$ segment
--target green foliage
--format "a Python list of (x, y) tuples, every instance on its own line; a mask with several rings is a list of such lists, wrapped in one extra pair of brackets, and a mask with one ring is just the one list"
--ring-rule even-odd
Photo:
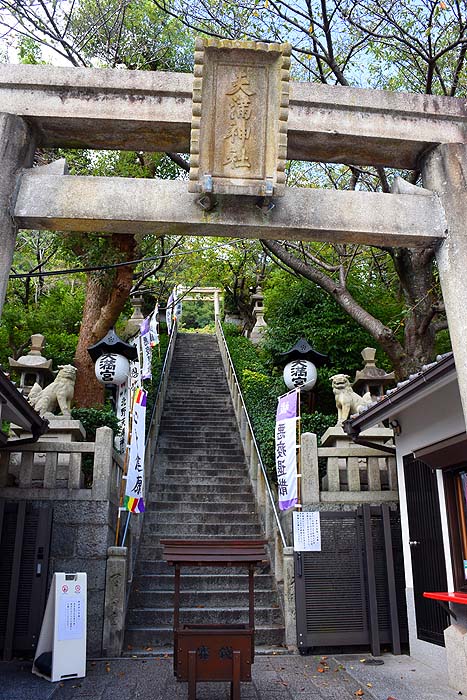
[(82, 287), (73, 287), (61, 281), (51, 288), (39, 298), (37, 302), (26, 307), (17, 299), (10, 295), (6, 302), (0, 324), (0, 362), (7, 368), (9, 356), (17, 357), (28, 351), (30, 343), (30, 336), (35, 333), (43, 333), (46, 341), (43, 353), (48, 359), (52, 359), (54, 368), (61, 364), (72, 363), (76, 346), (82, 314), (82, 307), (84, 299), (84, 291)]
[(116, 415), (109, 405), (105, 405), (97, 405), (91, 408), (72, 408), (71, 415), (73, 419), (81, 421), (86, 432), (86, 439), (94, 442), (97, 429), (101, 427), (109, 427), (114, 431), (114, 435), (119, 429), (119, 421)]
[(154, 404), (157, 394), (163, 366), (169, 341), (169, 335), (161, 333), (159, 337), (159, 344), (153, 348), (152, 359), (152, 379), (145, 382), (144, 388), (148, 393), (146, 411), (146, 425), (149, 425)]
[[(266, 318), (268, 326), (265, 350), (273, 357), (293, 346), (301, 336), (305, 337), (316, 350), (330, 356), (332, 373), (341, 372), (353, 373), (362, 366), (361, 350), (365, 347), (374, 345), (374, 339), (346, 314), (344, 310), (327, 294), (314, 284), (306, 280), (297, 278), (278, 269), (270, 277), (265, 293)], [(379, 366), (388, 366), (388, 360), (380, 350), (377, 359)]]
[(185, 331), (189, 329), (199, 329), (214, 324), (214, 312), (213, 303), (208, 301), (194, 301), (190, 302), (183, 302), (183, 312), (181, 322), (182, 330)]
[[(223, 324), (224, 334), (235, 369), (263, 462), (272, 480), (276, 482), (274, 437), (275, 433), (275, 420), (278, 397), (283, 394), (286, 390), (281, 376), (273, 375), (269, 367), (262, 358), (262, 353), (246, 338), (241, 335), (237, 327), (232, 324)], [(316, 411), (312, 415), (302, 409), (302, 432), (314, 432), (320, 437), (328, 427), (335, 424), (335, 415), (328, 415)]]

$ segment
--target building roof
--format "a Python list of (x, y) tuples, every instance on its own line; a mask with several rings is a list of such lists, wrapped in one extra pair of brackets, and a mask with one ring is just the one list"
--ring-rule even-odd
[[(26, 441), (32, 442), (38, 439), (38, 437), (46, 431), (48, 427), (48, 421), (40, 417), (39, 413), (32, 407), (23, 395), (22, 395), (4, 372), (0, 369), (0, 420), (9, 422), (19, 426), (31, 432), (32, 438), (21, 439), (21, 443)], [(1, 430), (1, 421), (0, 424), (0, 448), (7, 442), (8, 438), (7, 434)]]
[(428, 387), (448, 377), (451, 373), (455, 373), (455, 366), (452, 352), (437, 357), (435, 362), (423, 366), (420, 371), (409, 376), (407, 380), (399, 382), (395, 388), (387, 390), (383, 397), (364, 408), (361, 413), (353, 416), (343, 424), (344, 429), (350, 436), (355, 437), (362, 431), (389, 417), (416, 399), (418, 394)]

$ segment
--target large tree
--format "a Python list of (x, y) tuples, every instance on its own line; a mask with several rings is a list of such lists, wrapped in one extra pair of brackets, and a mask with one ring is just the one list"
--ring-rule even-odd
[[(119, 67), (125, 69), (156, 70), (189, 70), (192, 61), (190, 41), (179, 22), (158, 9), (150, 0), (111, 0), (104, 5), (97, 0), (82, 0), (68, 4), (46, 0), (26, 4), (15, 0), (0, 0), (0, 24), (5, 27), (7, 39), (15, 43), (21, 60), (28, 63), (42, 62), (41, 48), (54, 52), (74, 66)], [(81, 327), (74, 362), (78, 370), (75, 399), (79, 406), (90, 406), (103, 400), (103, 388), (94, 377), (93, 366), (86, 349), (101, 338), (118, 319), (132, 290), (136, 291), (142, 283), (141, 274), (145, 280), (158, 271), (166, 259), (163, 255), (149, 269), (145, 269), (135, 277), (136, 269), (132, 261), (142, 255), (141, 237), (130, 235), (109, 235), (102, 237), (97, 234), (68, 236), (65, 243), (82, 265), (103, 268), (87, 272), (86, 294)], [(111, 153), (69, 152), (63, 151), (58, 154), (66, 157), (72, 174), (83, 174), (173, 178), (179, 176), (180, 169), (167, 155), (148, 153)], [(48, 150), (38, 153), (38, 162), (45, 163), (57, 157), (57, 153)], [(162, 239), (156, 241), (153, 253), (166, 251)]]
[[(234, 3), (211, 0), (154, 0), (155, 4), (172, 16), (181, 17), (190, 29), (207, 36), (291, 42), (293, 49), (294, 63), (292, 68), (295, 78), (335, 85), (369, 87), (455, 96), (465, 95), (466, 85), (467, 20), (464, 3), (421, 0), (415, 4), (409, 0), (308, 0), (302, 3), (250, 0)], [(373, 251), (374, 269), (378, 269), (389, 291), (399, 293), (405, 302), (405, 313), (398, 324), (388, 326), (366, 305), (364, 295), (356, 295), (350, 283), (362, 257), (362, 249), (348, 246), (263, 241), (264, 248), (272, 258), (290, 270), (317, 284), (334, 298), (349, 315), (368, 331), (387, 353), (398, 376), (405, 375), (434, 357), (437, 332), (446, 325), (434, 259), (434, 249), (430, 246), (420, 250), (388, 246)], [(293, 164), (289, 173), (289, 185), (352, 188), (389, 191), (393, 173), (380, 167), (333, 166)], [(404, 173), (413, 184), (419, 182), (419, 172)], [(397, 285), (389, 278), (397, 274)]]

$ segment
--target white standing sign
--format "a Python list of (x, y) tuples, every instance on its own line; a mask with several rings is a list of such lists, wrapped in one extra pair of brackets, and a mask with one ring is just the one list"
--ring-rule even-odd
[(87, 604), (87, 578), (86, 573), (67, 574), (63, 573), (54, 573), (33, 665), (32, 672), (52, 682), (73, 678), (83, 678), (86, 674), (86, 626)]
[(293, 528), (294, 550), (299, 552), (308, 551), (321, 552), (321, 546), (320, 513), (316, 511), (296, 512), (293, 513)]

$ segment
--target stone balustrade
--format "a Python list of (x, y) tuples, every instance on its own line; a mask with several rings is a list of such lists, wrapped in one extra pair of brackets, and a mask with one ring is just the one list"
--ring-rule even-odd
[[(48, 500), (107, 500), (116, 504), (118, 496), (123, 466), (123, 457), (113, 449), (113, 434), (111, 428), (103, 427), (97, 429), (95, 442), (83, 441), (84, 430), (78, 421), (62, 420), (57, 428), (52, 422), (51, 430), (34, 443), (28, 444), (6, 446), (0, 453), (0, 484), (3, 498), (20, 498)], [(88, 473), (85, 474), (84, 457), (88, 457)]]

